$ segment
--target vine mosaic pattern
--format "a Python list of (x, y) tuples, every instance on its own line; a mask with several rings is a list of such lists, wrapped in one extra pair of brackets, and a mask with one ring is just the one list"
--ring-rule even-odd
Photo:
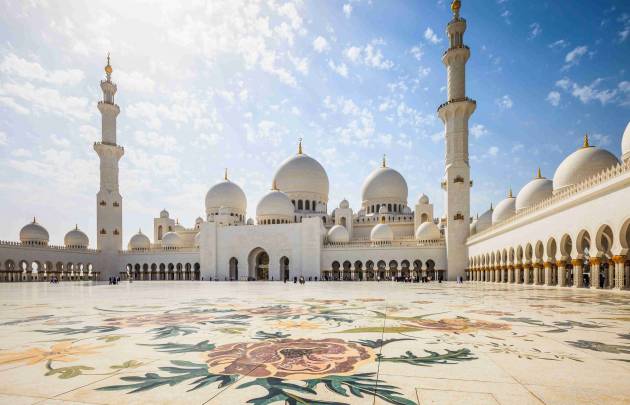
[[(138, 282), (116, 286), (83, 284), (40, 284), (0, 285), (0, 402), (36, 403), (48, 399), (92, 403), (132, 403), (363, 404), (458, 403), (457, 398), (466, 398), (467, 403), (537, 403), (611, 403), (628, 403), (630, 386), (613, 383), (630, 376), (630, 296), (626, 293), (534, 289), (516, 286), (372, 283), (308, 283), (304, 286), (276, 283), (180, 283)], [(559, 374), (591, 389), (577, 391), (557, 382)]]

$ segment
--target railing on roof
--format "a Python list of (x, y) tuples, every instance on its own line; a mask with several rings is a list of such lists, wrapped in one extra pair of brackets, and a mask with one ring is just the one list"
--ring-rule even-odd
[(0, 240), (0, 247), (4, 246), (11, 247), (34, 248), (39, 249), (58, 250), (62, 250), (75, 252), (80, 253), (97, 253), (101, 251), (97, 249), (69, 247), (57, 245), (49, 245), (31, 244), (13, 241), (6, 241)]

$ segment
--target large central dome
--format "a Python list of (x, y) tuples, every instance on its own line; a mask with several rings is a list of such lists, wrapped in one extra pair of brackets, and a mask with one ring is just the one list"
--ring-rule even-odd
[(321, 202), (328, 203), (329, 180), (326, 172), (322, 165), (316, 160), (301, 152), (301, 144), (297, 155), (288, 158), (281, 164), (274, 176), (274, 181), (279, 190), (290, 196), (293, 194), (301, 195), (306, 194), (315, 194)]
[(406, 182), (402, 175), (394, 169), (390, 168), (384, 164), (372, 172), (365, 180), (362, 189), (362, 199), (364, 203), (372, 201), (379, 202), (386, 202), (391, 201), (400, 202), (406, 205), (408, 194), (408, 187)]

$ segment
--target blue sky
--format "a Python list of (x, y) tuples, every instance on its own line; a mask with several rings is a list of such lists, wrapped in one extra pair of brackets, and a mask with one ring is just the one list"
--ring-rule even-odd
[[(153, 218), (165, 207), (187, 227), (203, 212), (206, 189), (222, 178), (224, 166), (247, 193), (249, 216), (254, 215), (257, 201), (269, 190), (274, 170), (288, 156), (296, 152), (297, 138), (304, 138), (304, 150), (325, 165), (331, 184), (329, 208), (345, 197), (355, 210), (359, 207), (361, 183), (386, 153), (390, 166), (400, 171), (409, 183), (409, 205), (424, 191), (436, 205), (436, 215), (442, 215), (443, 128), (434, 111), (445, 99), (446, 74), (440, 58), (447, 45), (443, 29), (450, 18), (449, 1), (216, 1), (208, 2), (137, 2), (13, 1), (0, 3), (0, 239), (16, 240), (20, 227), (35, 215), (50, 231), (52, 243), (61, 244), (64, 233), (77, 223), (95, 241), (95, 194), (98, 188), (98, 159), (91, 146), (100, 136), (100, 115), (96, 109), (106, 52), (111, 51), (121, 113), (118, 119), (118, 142), (126, 148), (120, 170), (124, 209), (125, 241), (140, 227), (151, 232)], [(477, 100), (477, 110), (471, 119), (472, 214), (503, 198), (510, 184), (516, 193), (540, 168), (550, 178), (561, 160), (581, 144), (584, 132), (590, 132), (593, 143), (620, 155), (620, 138), (630, 116), (630, 3), (623, 1), (569, 1), (464, 0), (461, 14), (469, 21), (465, 40), (472, 52), (467, 71), (467, 94)]]

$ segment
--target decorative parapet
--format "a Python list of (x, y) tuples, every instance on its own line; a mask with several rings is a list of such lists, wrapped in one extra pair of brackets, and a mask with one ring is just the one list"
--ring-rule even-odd
[(394, 247), (413, 247), (436, 248), (445, 247), (445, 243), (443, 239), (433, 240), (398, 239), (400, 240), (396, 240), (387, 242), (374, 242), (367, 240), (353, 240), (349, 242), (326, 242), (323, 247), (326, 248), (334, 248), (341, 249), (354, 248), (383, 247), (387, 248)]
[(499, 229), (511, 225), (568, 199), (577, 195), (582, 194), (597, 186), (621, 176), (630, 173), (630, 160), (616, 165), (604, 170), (597, 174), (578, 183), (566, 187), (556, 192), (551, 196), (529, 207), (520, 210), (510, 217), (492, 226), (469, 237), (467, 241), (472, 242)]
[(453, 99), (441, 104), (441, 105), (438, 106), (437, 111), (450, 104), (460, 102), (467, 101), (471, 102), (475, 105), (476, 105), (476, 101), (468, 97), (462, 97), (464, 98)]
[(199, 248), (195, 247), (177, 248), (172, 248), (167, 250), (160, 247), (161, 248), (151, 249), (125, 250), (120, 250), (118, 255), (160, 255), (178, 253), (199, 253)]
[(13, 247), (33, 249), (47, 250), (51, 250), (60, 251), (58, 250), (70, 251), (80, 253), (98, 253), (101, 251), (97, 249), (82, 248), (61, 246), (55, 245), (36, 245), (24, 244), (20, 242), (10, 241), (4, 241), (0, 240), (0, 247)]

